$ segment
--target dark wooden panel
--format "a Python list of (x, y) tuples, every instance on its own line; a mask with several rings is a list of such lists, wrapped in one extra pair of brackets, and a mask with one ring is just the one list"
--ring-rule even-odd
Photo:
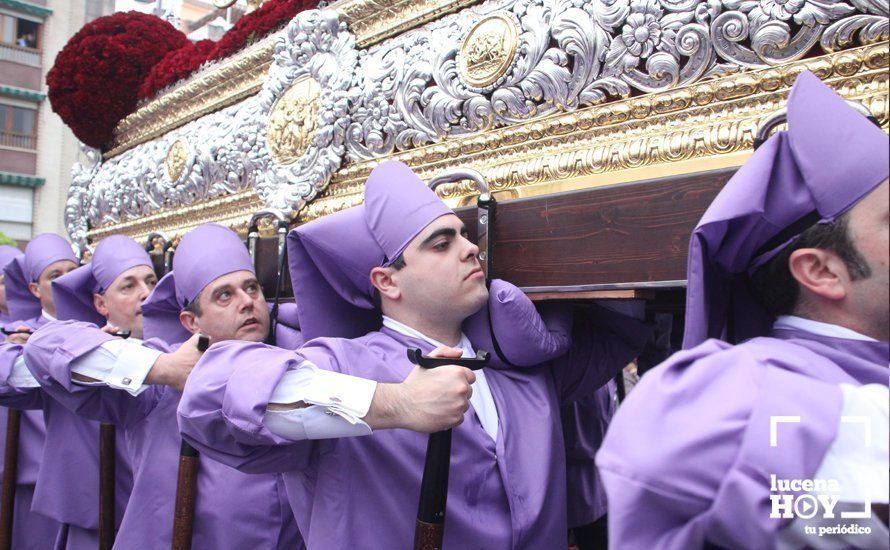
[[(736, 169), (731, 169), (633, 183), (499, 203), (494, 229), (494, 275), (523, 287), (588, 285), (685, 280), (688, 240), (692, 230), (704, 211)], [(474, 238), (475, 234), (475, 210), (471, 208), (457, 211)]]

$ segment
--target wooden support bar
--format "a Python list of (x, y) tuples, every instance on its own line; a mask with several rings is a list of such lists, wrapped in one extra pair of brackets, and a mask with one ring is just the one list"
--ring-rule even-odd
[[(545, 196), (500, 202), (494, 224), (495, 240), (493, 244), (494, 264), (493, 277), (506, 279), (520, 287), (557, 287), (622, 285), (626, 288), (643, 287), (653, 283), (679, 281), (679, 287), (685, 279), (688, 243), (692, 230), (709, 204), (736, 170), (725, 169), (703, 173), (670, 177)], [(471, 237), (475, 234), (475, 207), (466, 207), (455, 211), (466, 225)]]
[(575, 291), (569, 290), (565, 291), (541, 292), (526, 292), (526, 295), (533, 301), (587, 300), (614, 299), (622, 300), (629, 299), (633, 299), (654, 300), (657, 293), (653, 290), (641, 289), (627, 289), (625, 290), (583, 290)]

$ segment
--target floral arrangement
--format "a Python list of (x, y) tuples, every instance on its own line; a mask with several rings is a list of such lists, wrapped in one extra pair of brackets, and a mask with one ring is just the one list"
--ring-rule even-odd
[(207, 39), (194, 43), (190, 43), (179, 49), (170, 52), (158, 63), (153, 67), (148, 75), (143, 81), (139, 89), (138, 98), (141, 101), (153, 96), (159, 91), (188, 76), (195, 72), (208, 60), (208, 56), (216, 46), (216, 42)]
[(152, 68), (170, 52), (187, 46), (189, 42), (184, 34), (162, 19), (138, 12), (122, 12), (99, 18), (89, 23), (73, 36), (58, 55), (52, 68), (47, 75), (48, 95), (52, 108), (72, 130), (77, 138), (89, 146), (101, 148), (112, 142), (114, 128), (120, 120), (135, 110), (140, 86)]
[(313, 7), (317, 4), (314, 0), (267, 0), (260, 8), (240, 18), (232, 28), (216, 43), (206, 40), (197, 43), (192, 46), (186, 46), (183, 50), (169, 53), (166, 58), (155, 66), (140, 88), (139, 93), (139, 100), (151, 98), (165, 88), (197, 71), (205, 63), (214, 61), (230, 56), (282, 27), (300, 12)]
[(217, 42), (206, 40), (191, 44), (184, 34), (160, 18), (137, 12), (118, 13), (97, 19), (83, 27), (63, 48), (47, 76), (48, 94), (53, 109), (83, 143), (98, 149), (111, 145), (117, 123), (137, 109), (138, 103), (154, 96), (160, 91), (189, 76), (207, 63), (230, 56), (282, 27), (301, 11), (315, 7), (316, 0), (268, 0), (258, 9), (244, 16)]
[(315, 7), (317, 2), (313, 0), (267, 0), (260, 8), (240, 18), (233, 27), (223, 35), (208, 59), (214, 60), (229, 56), (233, 54), (283, 26), (303, 10)]

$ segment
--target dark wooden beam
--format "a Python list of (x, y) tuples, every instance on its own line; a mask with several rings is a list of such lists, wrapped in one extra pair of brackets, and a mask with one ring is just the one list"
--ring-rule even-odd
[[(642, 287), (647, 283), (663, 283), (685, 280), (688, 242), (692, 230), (707, 207), (736, 169), (709, 172), (651, 180), (538, 197), (499, 202), (494, 228), (494, 276), (505, 279), (521, 287), (580, 287), (592, 285)], [(467, 225), (472, 237), (475, 237), (475, 208), (460, 208), (457, 213)], [(549, 288), (537, 292), (552, 292)], [(591, 288), (578, 290), (591, 292)]]

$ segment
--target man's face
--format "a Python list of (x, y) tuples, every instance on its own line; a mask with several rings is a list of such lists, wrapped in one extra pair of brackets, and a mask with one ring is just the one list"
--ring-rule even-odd
[(37, 282), (29, 283), (29, 289), (32, 294), (39, 299), (42, 309), (54, 317), (56, 314), (53, 299), (51, 284), (55, 279), (72, 271), (78, 267), (77, 264), (69, 260), (59, 260), (51, 264), (45, 268), (38, 278)]
[(483, 272), (477, 258), (479, 248), (466, 238), (466, 228), (456, 215), (446, 215), (435, 220), (413, 239), (404, 252), (405, 267), (392, 273), (392, 277), (401, 290), (401, 298), (405, 307), (431, 318), (439, 317), (442, 322), (459, 322), (478, 311), (487, 301), (488, 293)]
[(184, 311), (181, 316), (191, 316), (193, 321), (191, 327), (187, 319), (183, 320), (184, 325), (193, 333), (198, 332), (207, 336), (214, 342), (226, 340), (240, 340), (258, 342), (264, 341), (268, 334), (270, 323), (268, 308), (259, 283), (254, 273), (247, 271), (238, 271), (219, 277), (207, 285), (200, 293), (198, 302), (201, 313), (199, 317)]
[(0, 311), (4, 312), (8, 312), (8, 308), (7, 304), (5, 288), (5, 277), (2, 271), (0, 271)]
[(851, 311), (868, 331), (868, 335), (885, 341), (890, 339), (890, 184), (886, 179), (882, 184), (853, 207), (849, 213), (848, 231), (851, 241), (870, 267), (871, 276), (847, 282)]
[(157, 278), (152, 268), (142, 265), (133, 267), (120, 274), (102, 294), (94, 294), (94, 304), (97, 311), (107, 318), (109, 324), (122, 331), (129, 331), (135, 338), (142, 338), (142, 318), (141, 305), (157, 284)]

